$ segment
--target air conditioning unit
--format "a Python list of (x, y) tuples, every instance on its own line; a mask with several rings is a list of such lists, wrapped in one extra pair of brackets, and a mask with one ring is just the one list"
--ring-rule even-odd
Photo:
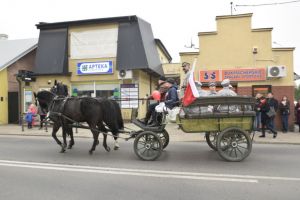
[(267, 77), (270, 78), (286, 77), (287, 73), (286, 71), (287, 71), (285, 66), (268, 66)]
[(132, 79), (133, 77), (133, 75), (132, 70), (125, 70), (121, 69), (123, 70), (118, 71), (118, 79)]

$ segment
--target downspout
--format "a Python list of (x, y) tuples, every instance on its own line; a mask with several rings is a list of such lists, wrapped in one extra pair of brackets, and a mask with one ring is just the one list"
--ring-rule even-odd
[(21, 103), (22, 93), (21, 95), (22, 91), (22, 85), (21, 78), (17, 76), (16, 79), (18, 81), (19, 87), (18, 95), (19, 111), (19, 117), (18, 115), (19, 121), (19, 125), (22, 125), (22, 131), (24, 131), (23, 122), (23, 118), (21, 110), (22, 110), (22, 101)]

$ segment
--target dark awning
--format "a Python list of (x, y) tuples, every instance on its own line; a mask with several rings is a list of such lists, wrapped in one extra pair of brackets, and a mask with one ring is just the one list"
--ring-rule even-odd
[(67, 74), (68, 72), (68, 59), (67, 55), (68, 45), (68, 32), (67, 28), (63, 28), (59, 29), (55, 29), (41, 30), (40, 33), (38, 45), (35, 65), (33, 71), (35, 74), (40, 75)]
[(137, 22), (127, 23), (120, 23), (119, 26), (118, 38), (117, 59), (117, 69), (122, 70), (143, 69), (149, 72), (159, 75), (163, 75), (163, 71), (156, 46), (155, 40), (152, 32), (151, 25), (143, 20), (142, 21), (139, 17)]
[(299, 80), (300, 78), (300, 76), (294, 72), (294, 81)]

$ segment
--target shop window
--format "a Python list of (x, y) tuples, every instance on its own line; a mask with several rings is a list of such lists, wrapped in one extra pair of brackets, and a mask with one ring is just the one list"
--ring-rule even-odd
[(256, 96), (257, 93), (261, 93), (262, 95), (267, 96), (268, 93), (272, 91), (272, 86), (270, 85), (254, 85), (256, 86), (252, 86), (252, 95), (255, 96)]
[(32, 97), (33, 99), (32, 91), (30, 90), (25, 90), (24, 93), (24, 112), (28, 112), (27, 111), (29, 107), (32, 103)]
[(92, 97), (113, 98), (111, 97), (119, 98), (119, 89), (120, 85), (118, 84), (106, 84), (90, 83), (88, 84), (76, 84), (72, 85), (71, 90), (71, 94), (72, 96), (76, 96), (83, 97), (83, 96)]

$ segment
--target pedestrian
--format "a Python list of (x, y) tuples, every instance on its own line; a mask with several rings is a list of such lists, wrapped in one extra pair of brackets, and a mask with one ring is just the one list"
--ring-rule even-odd
[(275, 129), (273, 129), (270, 125), (270, 121), (271, 119), (268, 113), (270, 110), (270, 105), (268, 103), (267, 98), (266, 100), (263, 96), (260, 101), (261, 105), (260, 104), (261, 116), (262, 133), (263, 134), (258, 137), (265, 137), (265, 133), (266, 129), (270, 130), (273, 134), (273, 138), (275, 138), (277, 137), (277, 133)]
[(300, 132), (300, 99), (299, 99), (295, 107), (296, 122), (297, 125), (298, 123), (299, 129), (299, 134)]
[(30, 103), (29, 109), (32, 114), (32, 124), (34, 127), (35, 123), (35, 118), (37, 113), (37, 109), (36, 105), (32, 103), (31, 105)]
[(255, 103), (254, 110), (256, 112), (255, 123), (254, 128), (256, 131), (260, 131), (261, 129), (260, 130), (261, 124), (261, 98), (264, 96), (260, 93), (257, 93), (255, 97), (256, 101)]
[(28, 129), (31, 129), (32, 127), (33, 118), (33, 114), (31, 110), (29, 109), (28, 109), (26, 114), (25, 117), (25, 121), (26, 119)]
[(270, 126), (271, 127), (275, 130), (276, 129), (275, 126), (274, 122), (278, 108), (278, 102), (274, 97), (273, 93), (271, 92), (270, 91), (267, 95), (267, 97), (268, 105), (270, 106), (270, 110), (272, 110), (269, 112), (274, 112), (274, 115), (272, 116), (270, 116), (270, 122), (269, 120)]
[(46, 117), (46, 112), (39, 104), (38, 109), (38, 114), (40, 117), (40, 128), (38, 129), (42, 129), (43, 128), (43, 124), (46, 123), (44, 121)]
[(287, 133), (288, 131), (288, 120), (290, 112), (290, 103), (287, 97), (288, 96), (283, 96), (283, 97), (280, 103), (279, 104), (279, 109), (281, 117), (282, 123), (282, 131), (283, 133)]

